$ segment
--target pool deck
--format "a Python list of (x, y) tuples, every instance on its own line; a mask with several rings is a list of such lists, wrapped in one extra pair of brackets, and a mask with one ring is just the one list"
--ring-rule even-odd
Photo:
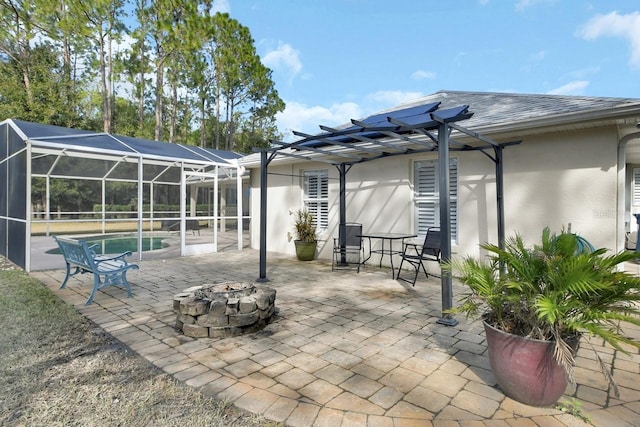
[[(254, 282), (258, 274), (258, 253), (255, 249), (168, 259), (152, 259), (139, 262), (140, 270), (129, 273), (134, 295), (128, 299), (124, 290), (111, 287), (97, 293), (93, 305), (84, 306), (93, 280), (85, 275), (72, 278), (65, 289), (58, 289), (65, 272), (55, 268), (31, 273), (64, 300), (150, 362), (190, 386), (270, 420), (293, 426), (587, 426), (580, 418), (556, 409), (525, 406), (504, 396), (496, 384), (486, 355), (487, 349), (481, 324), (460, 318), (458, 326), (439, 326), (441, 296), (439, 279), (421, 276), (415, 287), (391, 279), (390, 270), (368, 265), (358, 274), (354, 271), (331, 271), (331, 265), (322, 261), (300, 262), (289, 256), (268, 254), (268, 286), (277, 289), (278, 317), (262, 331), (248, 335), (221, 339), (185, 337), (174, 328), (176, 316), (172, 308), (173, 296), (191, 286), (224, 281)], [(596, 426), (621, 427), (640, 425), (640, 354), (635, 349), (628, 355), (584, 338), (576, 359), (575, 384), (568, 387), (564, 400), (578, 399), (582, 413)], [(618, 398), (609, 390), (596, 362), (594, 348), (609, 362), (621, 390)], [(463, 290), (454, 284), (454, 297)], [(631, 332), (640, 338), (640, 329)]]

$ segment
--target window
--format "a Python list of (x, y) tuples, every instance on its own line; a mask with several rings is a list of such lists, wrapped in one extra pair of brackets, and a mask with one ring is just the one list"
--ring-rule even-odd
[[(416, 234), (425, 235), (429, 227), (440, 226), (439, 178), (439, 172), (438, 159), (434, 160), (416, 161), (414, 165), (414, 201), (416, 208)], [(456, 158), (450, 158), (450, 211), (452, 240), (457, 241), (457, 235), (458, 163)]]
[(313, 214), (316, 224), (318, 230), (322, 230), (328, 228), (328, 170), (322, 170), (304, 171), (303, 194), (303, 202), (306, 209)]

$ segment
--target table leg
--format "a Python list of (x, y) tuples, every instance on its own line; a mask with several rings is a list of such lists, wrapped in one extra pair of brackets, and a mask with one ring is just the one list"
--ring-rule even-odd
[(390, 263), (392, 271), (392, 278), (394, 277), (394, 273), (393, 256), (394, 255), (393, 248), (393, 239), (389, 239), (389, 244), (390, 250), (389, 248)]

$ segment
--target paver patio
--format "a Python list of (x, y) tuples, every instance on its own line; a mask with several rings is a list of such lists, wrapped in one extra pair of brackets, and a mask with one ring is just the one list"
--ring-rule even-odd
[[(269, 253), (267, 286), (277, 289), (276, 307), (280, 310), (275, 320), (259, 333), (223, 339), (185, 337), (174, 329), (176, 316), (172, 308), (173, 296), (191, 286), (224, 281), (254, 282), (258, 274), (258, 251), (246, 250), (163, 260), (157, 259), (140, 262), (140, 270), (129, 273), (134, 296), (128, 299), (123, 289), (107, 288), (97, 294), (92, 305), (83, 306), (91, 289), (92, 278), (87, 275), (72, 277), (64, 290), (57, 289), (64, 276), (64, 270), (49, 270), (30, 273), (67, 302), (146, 359), (188, 385), (254, 413), (293, 426), (541, 426), (583, 426), (581, 419), (555, 409), (524, 406), (504, 396), (496, 385), (488, 363), (482, 325), (462, 318), (455, 328), (435, 324), (441, 313), (440, 280), (421, 277), (415, 287), (392, 280), (389, 270), (366, 266), (359, 274), (354, 271), (331, 271), (331, 265), (320, 261), (305, 262)], [(618, 399), (607, 388), (593, 351), (583, 337), (575, 371), (576, 385), (568, 387), (565, 399), (577, 398), (594, 425), (611, 427), (640, 425), (640, 355), (636, 349), (629, 355), (610, 349), (602, 349), (621, 388)], [(454, 285), (454, 298), (464, 290)]]

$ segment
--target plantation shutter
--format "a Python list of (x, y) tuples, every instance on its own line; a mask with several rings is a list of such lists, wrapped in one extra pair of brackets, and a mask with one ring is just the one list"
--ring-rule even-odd
[(633, 171), (633, 182), (632, 186), (633, 198), (633, 202), (632, 202), (634, 206), (640, 206), (640, 168), (634, 168)]
[[(440, 223), (439, 180), (439, 169), (437, 160), (429, 160), (427, 161), (417, 161), (414, 165), (414, 178), (415, 182), (414, 191), (414, 201), (416, 209), (416, 234), (421, 235), (425, 235), (429, 227), (438, 227)], [(450, 159), (450, 190), (449, 194), (450, 198), (450, 211), (452, 240), (457, 241), (457, 220), (458, 176), (457, 157)]]
[(319, 230), (328, 228), (328, 170), (304, 171), (303, 199), (305, 208), (313, 215), (316, 226)]

